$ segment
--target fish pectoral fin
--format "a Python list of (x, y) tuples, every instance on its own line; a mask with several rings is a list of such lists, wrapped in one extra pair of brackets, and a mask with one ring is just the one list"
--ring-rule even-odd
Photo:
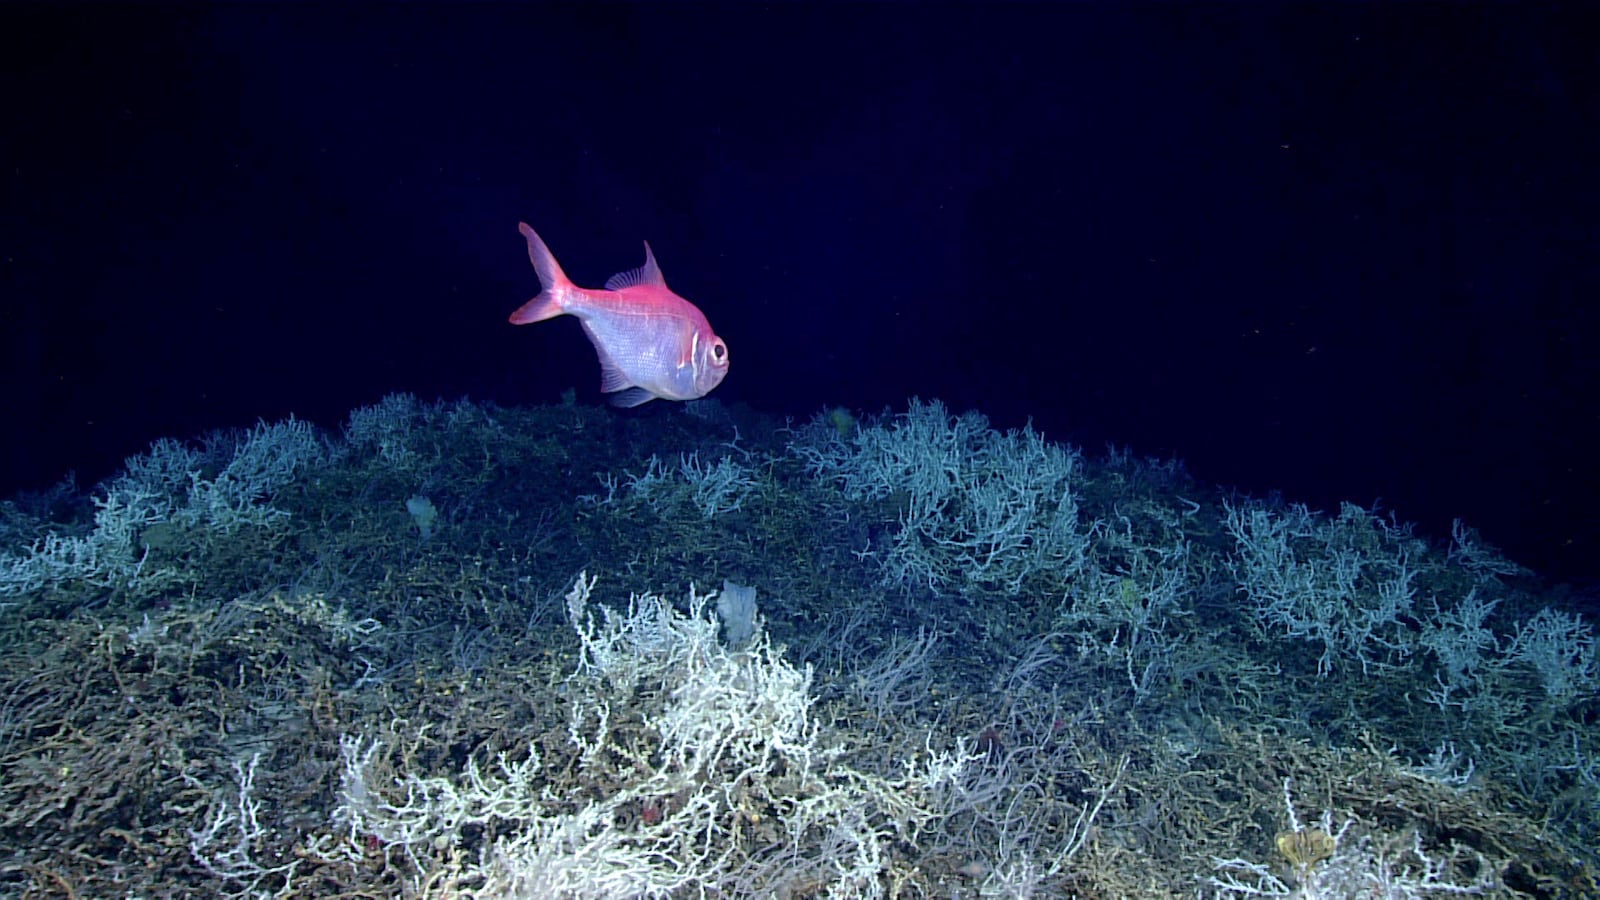
[(601, 381), (600, 390), (604, 393), (616, 392), (633, 386), (632, 380), (601, 351), (599, 358), (601, 369)]
[(596, 352), (601, 371), (601, 392), (606, 393), (618, 391), (632, 386), (633, 382), (613, 360), (602, 341), (590, 327), (589, 322), (583, 322), (583, 328)]
[(626, 408), (639, 406), (652, 400), (656, 397), (642, 387), (628, 387), (614, 394), (608, 399), (613, 406)]

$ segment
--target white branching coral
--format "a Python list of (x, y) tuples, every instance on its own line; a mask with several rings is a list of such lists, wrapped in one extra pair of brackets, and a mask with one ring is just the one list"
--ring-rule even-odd
[[(826, 886), (830, 897), (878, 897), (891, 871), (890, 842), (913, 842), (932, 815), (928, 798), (962, 770), (964, 755), (930, 753), (893, 777), (856, 770), (842, 763), (840, 749), (827, 746), (811, 714), (810, 669), (795, 669), (758, 629), (744, 650), (730, 651), (717, 640), (718, 623), (707, 612), (715, 594), (690, 591), (687, 613), (654, 595), (633, 596), (625, 611), (590, 609), (594, 581), (581, 574), (567, 597), (568, 616), (581, 642), (580, 662), (569, 680), (571, 761), (545, 763), (537, 753), (502, 755), (487, 767), (474, 761), (456, 778), (403, 773), (396, 792), (372, 785), (369, 776), (379, 745), (353, 736), (344, 743), (345, 771), (338, 815), (353, 842), (374, 835), (410, 858), (421, 895), (447, 884), (458, 895), (506, 897), (662, 897), (688, 886), (743, 896)], [(470, 862), (449, 851), (471, 824), (494, 836)], [(589, 786), (580, 795), (571, 779)]]

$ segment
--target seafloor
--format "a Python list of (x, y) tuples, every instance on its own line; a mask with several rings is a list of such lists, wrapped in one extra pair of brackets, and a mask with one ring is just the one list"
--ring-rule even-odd
[(295, 421), (156, 446), (102, 486), (15, 497), (0, 508), (0, 895), (13, 897), (775, 896), (1594, 896), (1600, 816), (1600, 678), (1592, 627), (1562, 595), (1482, 544), (1469, 528), (1430, 543), (1384, 513), (1350, 507), (1323, 514), (1198, 483), (1178, 463), (1075, 451), (924, 403), (863, 420), (837, 409), (810, 422), (783, 422), (710, 403), (621, 412), (578, 404), (518, 410), (391, 396), (329, 434)]

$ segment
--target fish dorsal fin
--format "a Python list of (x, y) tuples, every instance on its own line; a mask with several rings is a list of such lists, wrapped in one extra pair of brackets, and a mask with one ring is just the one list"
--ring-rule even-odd
[(640, 285), (652, 285), (665, 288), (666, 283), (647, 241), (645, 241), (646, 260), (643, 266), (613, 275), (605, 284), (605, 289), (613, 291)]

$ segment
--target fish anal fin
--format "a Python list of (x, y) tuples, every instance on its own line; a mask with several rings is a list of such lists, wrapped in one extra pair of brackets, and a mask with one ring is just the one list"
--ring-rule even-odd
[(641, 405), (655, 399), (654, 395), (640, 387), (629, 387), (616, 393), (608, 399), (613, 406), (627, 408)]

